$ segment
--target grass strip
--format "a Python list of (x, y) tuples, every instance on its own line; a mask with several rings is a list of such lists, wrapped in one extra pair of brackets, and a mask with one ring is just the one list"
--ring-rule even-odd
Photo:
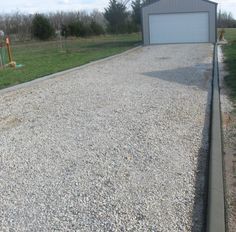
[(78, 66), (113, 55), (123, 52), (140, 44), (141, 42), (139, 34), (133, 33), (135, 34), (113, 35), (108, 35), (86, 38), (73, 39), (60, 42), (61, 41), (52, 41), (40, 42), (36, 41), (17, 43), (13, 44), (12, 48), (14, 60), (19, 64), (23, 64), (23, 68), (7, 68), (0, 70), (0, 89), (15, 85), (21, 83), (27, 82), (43, 76), (51, 74)]

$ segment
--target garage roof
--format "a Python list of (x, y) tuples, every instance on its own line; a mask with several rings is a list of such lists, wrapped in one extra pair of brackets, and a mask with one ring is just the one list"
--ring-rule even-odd
[[(159, 1), (162, 1), (160, 0), (149, 0), (149, 3), (147, 3), (142, 7), (145, 7), (155, 3)], [(218, 3), (212, 1), (206, 0), (200, 0), (198, 1), (203, 1), (213, 4), (218, 5)]]

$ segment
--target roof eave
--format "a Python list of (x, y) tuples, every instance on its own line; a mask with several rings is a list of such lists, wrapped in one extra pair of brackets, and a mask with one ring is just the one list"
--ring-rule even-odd
[[(141, 7), (143, 8), (151, 5), (156, 3), (157, 2), (161, 1), (162, 0), (157, 0), (153, 2), (145, 5)], [(218, 3), (212, 1), (206, 0), (200, 0), (203, 1), (213, 4), (218, 5)]]

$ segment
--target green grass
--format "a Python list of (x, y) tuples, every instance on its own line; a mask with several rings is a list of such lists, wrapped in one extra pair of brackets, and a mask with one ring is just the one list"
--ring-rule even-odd
[[(83, 38), (78, 39), (63, 41), (62, 42), (56, 41), (38, 42), (36, 41), (20, 43), (16, 43), (12, 45), (13, 57), (17, 64), (23, 64), (23, 68), (6, 68), (0, 71), (0, 89), (28, 81), (50, 74), (78, 66), (125, 51), (140, 44), (141, 37), (137, 34), (128, 34), (124, 35), (110, 35), (93, 37), (82, 39)], [(62, 44), (63, 49), (60, 48)]]
[(225, 82), (229, 88), (230, 90), (230, 95), (233, 100), (236, 101), (236, 28), (232, 29), (225, 29), (226, 31), (225, 37), (226, 39), (229, 43), (223, 47), (223, 51), (226, 59), (225, 58), (225, 63), (228, 71), (229, 73), (225, 78)]

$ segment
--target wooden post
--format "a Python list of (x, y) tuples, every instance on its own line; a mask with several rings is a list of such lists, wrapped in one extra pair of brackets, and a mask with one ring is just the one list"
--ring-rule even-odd
[(3, 68), (3, 64), (2, 51), (2, 43), (0, 41), (0, 68)]
[(6, 44), (8, 53), (9, 63), (11, 64), (13, 62), (11, 50), (10, 44), (10, 40), (8, 36), (6, 38)]

